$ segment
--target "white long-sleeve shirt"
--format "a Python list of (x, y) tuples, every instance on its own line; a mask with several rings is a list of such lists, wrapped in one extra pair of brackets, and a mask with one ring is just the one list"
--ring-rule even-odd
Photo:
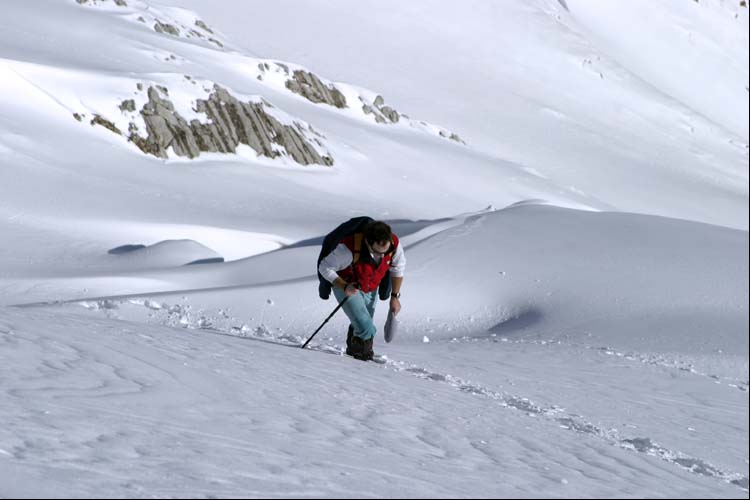
[[(351, 265), (353, 261), (353, 254), (346, 245), (340, 243), (332, 252), (321, 261), (318, 270), (325, 279), (332, 283), (339, 277), (338, 271), (345, 269)], [(403, 277), (405, 271), (406, 261), (402, 245), (399, 243), (393, 255), (390, 266), (391, 277)], [(381, 262), (382, 257), (370, 252), (370, 255), (377, 265)], [(367, 245), (363, 242), (364, 248), (361, 250), (367, 251)]]

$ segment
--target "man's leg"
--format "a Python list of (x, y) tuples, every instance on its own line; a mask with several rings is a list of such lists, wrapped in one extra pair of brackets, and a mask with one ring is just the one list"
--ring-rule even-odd
[[(353, 327), (353, 335), (364, 339), (368, 339), (373, 337), (377, 331), (373, 321), (371, 311), (374, 311), (374, 305), (370, 303), (370, 294), (365, 294), (361, 291), (349, 298), (342, 308), (347, 316), (350, 320)], [(346, 297), (345, 291), (335, 288), (334, 293), (340, 304)]]
[(353, 325), (350, 324), (347, 333), (347, 337), (346, 346), (347, 344), (346, 353), (348, 355), (353, 355), (354, 350), (353, 345), (353, 334), (354, 330)]
[[(371, 294), (366, 294), (359, 292), (349, 298), (342, 308), (351, 322), (350, 329), (351, 335), (347, 334), (347, 354), (351, 355), (359, 359), (369, 359), (367, 354), (371, 352), (372, 339), (376, 332), (376, 328), (372, 319), (372, 311), (374, 311), (374, 307), (371, 303)], [(336, 298), (341, 303), (346, 297), (345, 291), (336, 288), (333, 290)], [(370, 345), (370, 349), (365, 349), (366, 341)]]
[[(378, 292), (377, 290), (365, 295), (365, 305), (368, 311), (369, 317), (373, 318), (378, 299)], [(364, 340), (363, 354), (363, 358), (367, 360), (372, 360), (374, 356), (373, 345), (374, 340), (374, 336)]]

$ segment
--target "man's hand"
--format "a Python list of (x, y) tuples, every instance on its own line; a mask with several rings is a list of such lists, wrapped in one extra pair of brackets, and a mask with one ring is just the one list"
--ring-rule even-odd
[(396, 315), (400, 312), (401, 308), (400, 300), (396, 297), (392, 297), (390, 300), (390, 310), (393, 311), (393, 314)]
[(360, 288), (359, 284), (355, 283), (348, 283), (345, 287), (344, 289), (345, 293), (348, 297), (351, 297), (357, 294)]

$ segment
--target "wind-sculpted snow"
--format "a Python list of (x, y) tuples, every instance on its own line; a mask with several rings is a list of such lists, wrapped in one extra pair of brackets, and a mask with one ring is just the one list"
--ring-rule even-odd
[[(436, 456), (464, 458), (475, 453), (508, 466), (529, 453), (546, 455), (570, 452), (583, 462), (577, 468), (619, 493), (640, 491), (645, 471), (670, 487), (689, 485), (691, 495), (705, 480), (715, 488), (730, 488), (729, 496), (743, 496), (747, 490), (746, 445), (736, 437), (747, 435), (747, 367), (741, 295), (747, 273), (734, 273), (748, 242), (741, 232), (684, 222), (631, 215), (587, 213), (525, 203), (502, 210), (470, 214), (460, 218), (417, 223), (393, 222), (402, 229), (410, 266), (398, 341), (386, 345), (378, 332), (375, 348), (386, 371), (365, 377), (383, 383), (393, 372), (403, 389), (410, 379), (431, 384), (394, 397), (414, 402), (415, 394), (440, 392), (440, 399), (462, 408), (481, 405), (472, 415), (455, 415), (459, 422), (484, 416), (488, 430), (501, 429), (503, 450), (517, 439), (525, 442), (511, 457), (498, 451), (486, 435), (472, 440), (469, 450), (460, 451), (445, 424), (435, 431), (415, 434)], [(275, 363), (288, 363), (334, 305), (315, 300), (314, 275), (305, 277), (318, 245), (315, 238), (246, 260), (196, 269), (140, 273), (146, 285), (163, 287), (161, 292), (94, 298), (55, 306), (63, 313), (77, 310), (90, 317), (141, 325), (141, 329), (174, 328), (259, 349)], [(325, 358), (341, 359), (345, 371), (367, 369), (342, 356), (347, 321), (339, 314), (313, 339), (306, 363), (324, 362)], [(633, 270), (661, 253), (672, 255), (647, 277), (649, 285), (634, 287), (626, 280), (611, 280), (609, 261)], [(653, 306), (700, 303), (700, 315), (656, 313)], [(688, 267), (693, 288), (674, 287), (674, 277)], [(581, 478), (565, 473), (556, 475), (558, 484), (581, 485)], [(464, 279), (452, 281), (443, 263), (449, 257)], [(590, 289), (598, 289), (597, 299), (584, 304), (574, 298)], [(505, 281), (513, 280), (509, 293), (526, 296), (525, 300), (502, 299)], [(460, 260), (462, 241), (472, 241), (472, 260)], [(616, 481), (598, 467), (613, 456)], [(451, 282), (445, 301), (419, 290), (443, 290)], [(659, 283), (669, 288), (669, 301), (657, 300), (644, 291), (666, 296)], [(103, 281), (79, 281), (92, 290), (102, 290)], [(379, 330), (385, 318), (381, 307), (375, 315)], [(541, 243), (555, 241), (558, 250), (552, 253)], [(394, 403), (391, 393), (372, 404)], [(692, 250), (688, 254), (675, 251), (674, 242)], [(318, 367), (313, 376), (330, 380)], [(608, 282), (607, 289), (593, 284), (597, 279)], [(24, 307), (30, 314), (45, 304)], [(537, 428), (538, 437), (529, 436), (528, 427)], [(724, 241), (721, 250), (707, 242)], [(560, 305), (547, 297), (558, 293)], [(375, 411), (366, 406), (360, 416)], [(650, 495), (662, 487), (650, 485)], [(494, 259), (481, 258), (486, 250)], [(698, 262), (714, 263), (702, 269)]]
[(140, 269), (152, 267), (171, 267), (190, 264), (198, 262), (223, 262), (224, 258), (213, 250), (192, 240), (166, 240), (150, 245), (125, 245), (109, 250), (108, 254), (115, 255), (118, 262), (113, 265), (128, 266), (132, 269)]
[(528, 398), (494, 391), (448, 374), (435, 373), (419, 366), (408, 366), (396, 361), (389, 361), (388, 365), (399, 371), (405, 372), (427, 380), (446, 383), (467, 394), (488, 398), (498, 402), (502, 407), (521, 411), (532, 417), (541, 417), (552, 420), (564, 429), (599, 438), (615, 446), (641, 453), (652, 455), (681, 467), (690, 472), (715, 478), (738, 486), (748, 492), (748, 477), (738, 473), (723, 471), (702, 460), (660, 446), (648, 438), (622, 438), (616, 429), (602, 429), (587, 421), (579, 415), (569, 415), (564, 408), (554, 405), (550, 407), (540, 407)]
[[(480, 418), (501, 426), (502, 446), (513, 446), (519, 438), (522, 447), (512, 454), (497, 455), (489, 427), (469, 447), (501, 461), (506, 469), (525, 463), (524, 455), (534, 456), (559, 453), (557, 446), (564, 442), (573, 453), (588, 456), (582, 465), (564, 466), (556, 474), (557, 482), (573, 492), (589, 481), (572, 472), (582, 466), (588, 476), (598, 477), (610, 468), (607, 456), (617, 457), (618, 474), (625, 474), (633, 492), (651, 475), (670, 480), (673, 489), (675, 478), (687, 473), (689, 488), (716, 488), (733, 497), (747, 493), (747, 476), (714, 464), (709, 460), (662, 444), (659, 436), (649, 435), (626, 422), (638, 415), (619, 414), (620, 427), (599, 424), (586, 411), (598, 412), (596, 405), (582, 403), (578, 398), (567, 400), (565, 390), (556, 396), (547, 392), (540, 401), (525, 392), (524, 374), (511, 368), (494, 372), (492, 384), (460, 375), (470, 368), (448, 355), (442, 370), (428, 367), (434, 363), (410, 348), (386, 357), (384, 365), (361, 363), (342, 355), (342, 346), (326, 341), (312, 343), (310, 353), (298, 349), (305, 337), (264, 327), (223, 330), (207, 322), (205, 314), (181, 325), (186, 333), (170, 332), (161, 326), (90, 319), (110, 341), (110, 354), (67, 336), (57, 341), (33, 328), (9, 326), (8, 319), (16, 324), (24, 316), (14, 313), (0, 324), (0, 336), (6, 348), (16, 349), (21, 341), (43, 352), (46, 361), (38, 373), (42, 381), (56, 373), (58, 383), (26, 384), (8, 394), (15, 406), (23, 395), (36, 393), (53, 415), (70, 414), (80, 408), (110, 423), (107, 432), (68, 429), (65, 451), (51, 440), (53, 436), (42, 427), (44, 418), (30, 416), (26, 429), (36, 429), (36, 440), (10, 440), (3, 450), (12, 460), (22, 463), (35, 455), (44, 462), (91, 449), (92, 457), (107, 452), (109, 467), (117, 470), (134, 457), (156, 463), (174, 447), (166, 446), (156, 455), (154, 445), (179, 436), (183, 443), (174, 449), (194, 457), (191, 468), (205, 467), (215, 460), (214, 447), (233, 456), (243, 456), (247, 466), (267, 474), (266, 466), (240, 444), (243, 440), (249, 448), (275, 456), (275, 452), (241, 429), (235, 431), (238, 447), (229, 447), (221, 430), (196, 427), (207, 411), (213, 420), (226, 419), (233, 406), (245, 407), (242, 399), (224, 399), (211, 388), (214, 382), (240, 388), (249, 397), (249, 386), (245, 380), (231, 380), (239, 367), (265, 388), (263, 398), (247, 401), (263, 408), (283, 399), (305, 403), (287, 415), (296, 423), (284, 427), (285, 440), (292, 440), (299, 451), (323, 439), (331, 441), (339, 455), (336, 466), (346, 454), (361, 452), (359, 439), (346, 429), (363, 419), (373, 425), (378, 439), (367, 444), (370, 456), (401, 454), (414, 444), (398, 445), (392, 440), (406, 438), (410, 424), (382, 426), (379, 415), (389, 406), (405, 404), (398, 395), (410, 387), (409, 403), (423, 406), (422, 397), (439, 392), (442, 401), (453, 400), (455, 406), (433, 410), (438, 419), (416, 437), (435, 455), (442, 457), (443, 466), (478, 459), (452, 437), (455, 425), (472, 428), (472, 420)], [(328, 378), (316, 388), (310, 386), (316, 375), (298, 385), (291, 381), (312, 369), (311, 375), (332, 368), (341, 376), (350, 371), (366, 377), (366, 381), (353, 377), (343, 387), (376, 381), (397, 389), (395, 394), (372, 399), (364, 398), (350, 410), (330, 408), (324, 400), (304, 398), (303, 393), (319, 393), (320, 389), (337, 382)], [(140, 412), (122, 405), (107, 411), (96, 401), (115, 397), (149, 401), (166, 411), (175, 412), (190, 399), (214, 401), (182, 416), (161, 424), (142, 406)], [(547, 379), (550, 373), (535, 363), (546, 356), (547, 346), (526, 345), (522, 362), (533, 363), (538, 378)], [(281, 380), (271, 381), (264, 363), (276, 363), (291, 358), (305, 361), (294, 370), (285, 370)], [(503, 492), (523, 484), (517, 476), (508, 482), (479, 481), (473, 490)], [(258, 409), (250, 411), (252, 427), (257, 430), (269, 427), (271, 415)], [(153, 301), (128, 303), (155, 312), (167, 309), (178, 315), (187, 311)], [(652, 394), (640, 387), (608, 386), (631, 397), (651, 398)], [(64, 320), (58, 328), (66, 330), (85, 319), (68, 310), (59, 312)], [(577, 360), (578, 369), (592, 369), (601, 359), (594, 352)], [(576, 353), (558, 345), (555, 355), (559, 362), (574, 360)], [(165, 398), (165, 389), (191, 383), (191, 389)], [(658, 386), (669, 374), (638, 372), (638, 376), (651, 377)], [(399, 482), (404, 491), (430, 491), (418, 482), (408, 486)], [(64, 394), (77, 394), (81, 403), (74, 405), (62, 403)], [(377, 466), (370, 472), (373, 478), (392, 476)], [(27, 313), (33, 326), (46, 312)], [(208, 441), (207, 457), (193, 454)], [(571, 371), (565, 374), (585, 385), (586, 379)], [(163, 484), (177, 494), (183, 486), (169, 482)], [(94, 470), (101, 470), (104, 465), (93, 460), (85, 463)], [(86, 373), (96, 378), (85, 384), (76, 380)], [(340, 359), (344, 366), (335, 369), (328, 360)], [(242, 477), (226, 482), (227, 488), (235, 488)], [(148, 475), (134, 484), (148, 488)], [(507, 361), (515, 363), (515, 352), (506, 352)], [(121, 352), (123, 342), (128, 342), (131, 350), (126, 354)], [(410, 461), (409, 454), (396, 459), (396, 464)], [(445, 394), (439, 387), (449, 388), (456, 396)], [(423, 358), (423, 362), (406, 361), (401, 358)], [(6, 366), (6, 375), (20, 368)], [(412, 385), (410, 378), (430, 385)], [(341, 392), (337, 398), (349, 398), (349, 392)], [(435, 345), (442, 350), (456, 344)], [(610, 483), (617, 491), (619, 478)], [(455, 491), (446, 483), (436, 482), (449, 488), (442, 491)], [(337, 421), (338, 428), (323, 423)], [(484, 466), (473, 474), (484, 475)], [(720, 393), (730, 401), (732, 393)], [(665, 434), (662, 439), (673, 440), (673, 436)], [(139, 349), (132, 351), (136, 338)], [(254, 353), (262, 353), (263, 363)], [(90, 489), (100, 483), (90, 481)], [(240, 361), (249, 356), (254, 362)], [(594, 387), (593, 397), (601, 395)], [(497, 473), (490, 467), (485, 473)], [(329, 475), (333, 485), (339, 482)]]
[[(205, 497), (748, 498), (748, 266), (747, 199), (747, 9), (727, 0), (665, 0), (655, 7), (642, 0), (619, 4), (573, 0), (467, 0), (459, 2), (235, 0), (104, 0), (2, 0), (5, 23), (0, 31), (0, 409), (0, 497)], [(345, 219), (366, 214), (391, 224), (407, 253), (397, 337), (385, 343), (388, 302), (377, 302), (374, 364), (344, 355), (348, 319), (333, 300), (318, 300), (315, 261), (324, 236)]]

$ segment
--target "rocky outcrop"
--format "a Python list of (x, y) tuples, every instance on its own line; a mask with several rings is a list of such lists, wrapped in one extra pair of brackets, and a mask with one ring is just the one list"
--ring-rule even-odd
[(269, 75), (280, 75), (284, 80), (284, 84), (287, 89), (314, 103), (319, 103), (326, 104), (341, 109), (348, 107), (346, 99), (343, 93), (332, 83), (324, 83), (321, 79), (311, 72), (301, 69), (296, 69), (292, 72), (287, 64), (276, 62), (266, 62), (262, 61), (258, 63), (259, 75), (258, 73), (257, 78), (262, 81)]
[(132, 99), (127, 99), (129, 100), (125, 100), (119, 105), (119, 109), (124, 112), (134, 112), (136, 109), (136, 105), (134, 100)]
[(196, 20), (195, 23), (195, 25), (204, 30), (212, 34), (214, 33), (213, 30), (208, 27), (204, 21), (200, 20)]
[(368, 103), (364, 98), (360, 96), (360, 100), (363, 104), (362, 109), (365, 114), (373, 115), (377, 123), (397, 123), (400, 119), (400, 114), (394, 109), (384, 104), (384, 100), (382, 96), (378, 95), (372, 103)]
[(154, 30), (159, 33), (166, 33), (175, 36), (179, 36), (180, 34), (179, 29), (174, 26), (170, 24), (161, 22), (157, 20), (153, 27)]
[[(89, 4), (93, 5), (97, 5), (97, 0), (76, 0), (78, 4), (82, 5)], [(118, 6), (123, 7), (127, 7), (127, 4), (125, 0), (114, 0), (114, 3)], [(106, 0), (99, 0), (101, 2)]]
[(447, 138), (454, 141), (465, 145), (466, 143), (455, 133), (441, 130), (439, 133), (440, 137)]
[(98, 114), (95, 114), (93, 118), (90, 123), (92, 125), (99, 125), (119, 135), (122, 135), (122, 132), (118, 129), (114, 123), (104, 118)]
[(340, 109), (347, 108), (351, 105), (356, 108), (356, 103), (348, 103), (342, 89), (350, 96), (355, 92), (359, 99), (361, 105), (361, 109), (365, 116), (370, 116), (378, 124), (392, 125), (401, 122), (429, 133), (463, 144), (466, 143), (456, 134), (437, 126), (413, 120), (390, 106), (386, 105), (382, 95), (375, 95), (369, 92), (362, 92), (354, 87), (334, 84), (323, 80), (313, 73), (299, 67), (290, 69), (290, 65), (280, 62), (260, 60), (257, 65), (259, 71), (256, 76), (259, 81), (266, 81), (276, 87), (281, 81), (288, 90), (301, 96), (314, 103), (323, 103)]
[[(224, 44), (218, 40), (210, 36), (204, 35), (200, 31), (193, 29), (188, 30), (192, 35), (202, 39), (205, 39), (223, 49)], [(207, 25), (204, 21), (200, 20), (195, 20), (195, 25), (202, 30), (213, 35), (214, 31), (210, 28)]]
[(295, 70), (291, 78), (285, 84), (288, 89), (298, 94), (315, 103), (324, 103), (341, 109), (347, 107), (346, 98), (333, 84), (325, 85), (315, 74), (300, 70)]
[(189, 122), (176, 111), (164, 88), (150, 87), (147, 94), (149, 99), (140, 112), (146, 126), (146, 137), (132, 122), (129, 131), (129, 139), (144, 152), (162, 158), (167, 158), (170, 147), (177, 155), (194, 159), (202, 152), (235, 153), (239, 144), (246, 144), (261, 155), (271, 158), (287, 155), (296, 162), (305, 165), (311, 164), (332, 165), (334, 161), (330, 155), (319, 153), (313, 143), (323, 146), (319, 138), (309, 136), (316, 133), (310, 128), (306, 128), (297, 122), (284, 124), (266, 110), (272, 106), (265, 102), (240, 102), (225, 89), (215, 84), (213, 91), (206, 99), (197, 99), (195, 110), (206, 115), (208, 119), (204, 124), (195, 118)]

